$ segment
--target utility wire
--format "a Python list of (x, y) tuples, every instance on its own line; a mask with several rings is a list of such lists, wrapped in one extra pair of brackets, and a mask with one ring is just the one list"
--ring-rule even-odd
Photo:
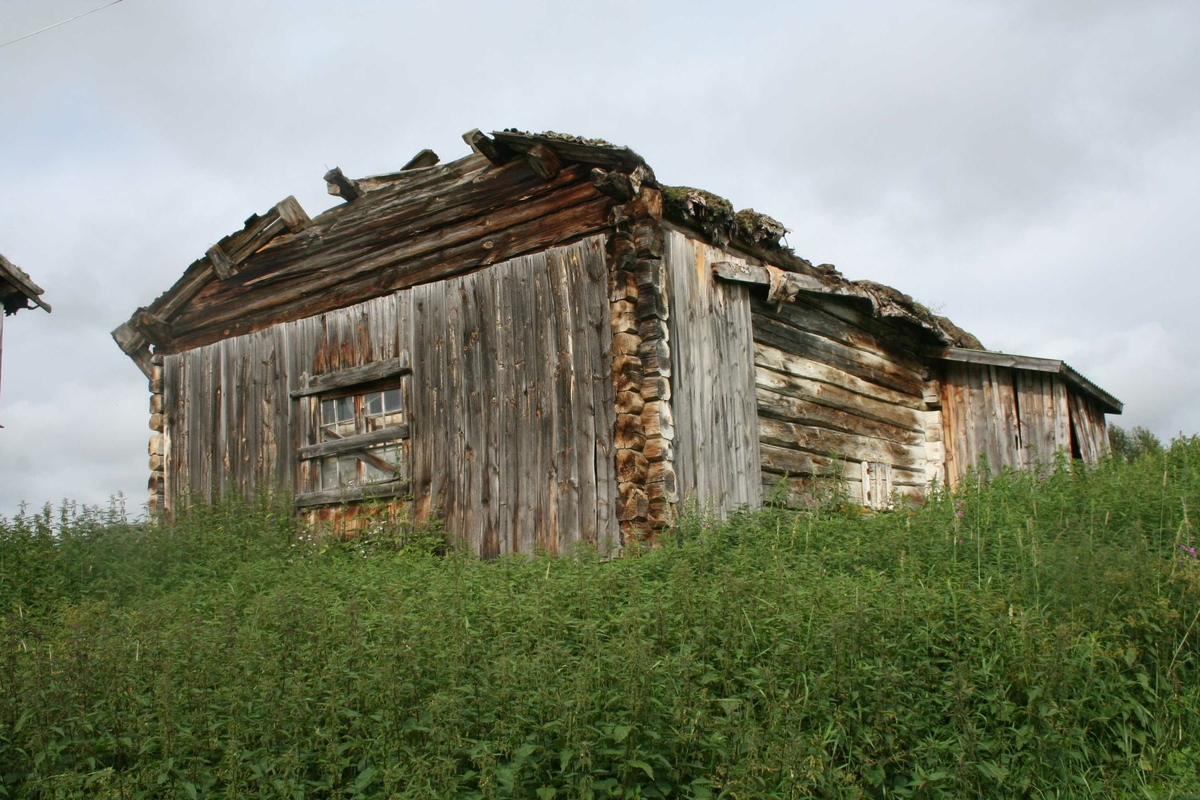
[(0, 48), (10, 45), (44, 32), (68, 23), (109, 7), (123, 1), (124, 0), (111, 0), (113, 1), (99, 7), (43, 28), (21, 36), (6, 42), (0, 43)]

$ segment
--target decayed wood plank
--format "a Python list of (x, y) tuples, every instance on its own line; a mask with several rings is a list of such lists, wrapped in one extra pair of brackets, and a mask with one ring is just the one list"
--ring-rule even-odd
[(854, 461), (882, 462), (915, 470), (924, 470), (925, 451), (923, 446), (907, 446), (881, 439), (760, 417), (758, 425), (760, 442), (781, 447), (800, 447), (807, 451)]
[(920, 357), (903, 345), (903, 338), (895, 335), (877, 334), (850, 323), (838, 316), (829, 313), (821, 306), (802, 300), (785, 304), (778, 309), (760, 299), (756, 299), (753, 304), (754, 312), (839, 343), (879, 358), (912, 375), (920, 376), (924, 368), (924, 363)]
[(912, 396), (918, 399), (923, 395), (923, 380), (921, 376), (900, 367), (891, 361), (810, 332), (801, 330), (783, 321), (755, 312), (754, 319), (754, 331), (755, 341), (775, 347), (785, 352), (804, 354), (808, 357), (880, 385)]
[(311, 376), (304, 375), (301, 379), (301, 387), (290, 393), (292, 397), (302, 397), (406, 374), (411, 372), (411, 358), (406, 350), (397, 358), (378, 361), (321, 375)]
[(758, 366), (755, 370), (755, 380), (758, 387), (838, 410), (843, 411), (916, 432), (923, 432), (923, 422), (916, 410), (879, 401), (846, 390), (836, 386), (780, 373)]
[(885, 423), (762, 388), (757, 388), (755, 394), (760, 415), (797, 423), (817, 426), (847, 433), (857, 433), (906, 445), (918, 445), (927, 439), (927, 434)]
[(864, 380), (843, 370), (835, 368), (803, 356), (790, 353), (757, 341), (754, 345), (754, 357), (755, 363), (773, 370), (798, 377), (830, 384), (883, 402), (921, 410), (925, 405), (924, 398), (886, 388), (870, 381)]
[[(753, 346), (749, 297), (745, 287), (714, 282), (712, 264), (737, 258), (674, 230), (668, 230), (661, 245), (669, 297), (668, 337), (672, 372), (669, 384), (655, 381), (643, 382), (643, 395), (648, 399), (670, 397), (676, 434), (673, 445), (646, 446), (657, 462), (663, 455), (659, 450), (670, 447), (674, 456), (675, 480), (680, 496), (691, 495), (710, 511), (723, 515), (741, 503), (758, 504), (762, 498), (754, 391)], [(642, 282), (652, 283), (659, 274), (657, 270), (643, 270)]]
[(346, 452), (409, 437), (409, 430), (407, 425), (397, 425), (366, 433), (319, 443), (298, 448), (296, 452), (298, 458), (309, 459)]
[(297, 495), (294, 502), (297, 507), (307, 507), (355, 502), (403, 496), (409, 494), (409, 485), (405, 482), (390, 482), (325, 490)]

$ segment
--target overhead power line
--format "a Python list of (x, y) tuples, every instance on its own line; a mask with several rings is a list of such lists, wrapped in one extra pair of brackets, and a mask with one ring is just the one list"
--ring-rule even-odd
[(113, 1), (99, 7), (53, 24), (38, 30), (26, 34), (6, 42), (0, 43), (0, 48), (2, 48), (68, 23), (117, 4), (124, 0), (111, 0)]

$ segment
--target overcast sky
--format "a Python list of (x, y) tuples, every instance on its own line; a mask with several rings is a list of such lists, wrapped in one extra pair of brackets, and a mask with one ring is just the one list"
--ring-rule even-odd
[[(1200, 223), (1200, 2), (1074, 0), (1017, 2), (739, 3), (460, 3), (128, 0), (0, 51), (0, 250), (42, 285), (55, 312), (26, 311), (6, 320), (0, 424), (0, 515), (64, 498), (97, 504), (122, 491), (135, 511), (146, 498), (148, 393), (145, 378), (112, 342), (108, 332), (168, 287), (209, 245), (291, 193), (313, 217), (332, 204), (321, 175), (334, 165), (355, 176), (395, 170), (424, 146), (448, 160), (467, 154), (460, 133), (475, 127), (565, 131), (626, 144), (645, 156), (663, 182), (703, 187), (784, 221), (797, 254), (902, 289), (977, 335), (988, 348), (1064, 359), (1126, 402), (1122, 426), (1144, 425), (1164, 437), (1200, 431)], [(0, 0), (0, 42), (101, 5), (101, 0)]]

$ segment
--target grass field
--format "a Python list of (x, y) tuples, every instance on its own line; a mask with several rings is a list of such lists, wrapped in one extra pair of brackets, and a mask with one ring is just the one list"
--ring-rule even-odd
[(1200, 574), (1194, 517), (1200, 506), (1200, 439), (1177, 439), (1166, 451), (1045, 477), (1003, 475), (917, 509), (874, 515), (833, 507), (806, 513), (765, 510), (718, 523), (687, 514), (654, 551), (605, 563), (585, 549), (570, 557), (504, 558), (486, 564), (459, 553), (434, 554), (436, 531), (403, 544), (385, 530), (348, 544), (311, 535), (271, 502), (198, 509), (168, 527), (126, 522), (117, 510), (69, 509), (0, 520), (0, 797), (524, 797), (1181, 797), (1200, 792)]

